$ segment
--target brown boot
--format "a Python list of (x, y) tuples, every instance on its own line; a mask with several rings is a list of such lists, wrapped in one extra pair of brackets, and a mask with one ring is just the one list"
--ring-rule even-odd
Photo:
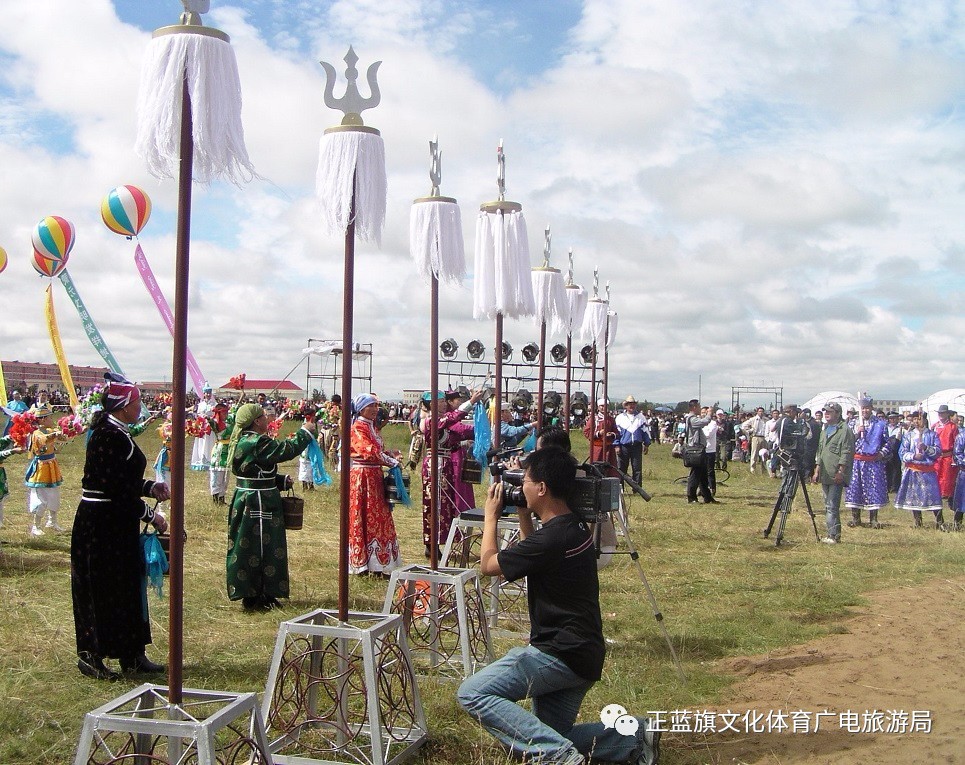
[(851, 520), (847, 522), (847, 526), (852, 528), (857, 527), (861, 527), (862, 525), (860, 514), (860, 510), (856, 509), (851, 509)]

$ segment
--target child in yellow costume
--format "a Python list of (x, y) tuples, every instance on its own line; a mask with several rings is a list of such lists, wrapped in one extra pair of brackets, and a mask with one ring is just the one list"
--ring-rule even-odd
[(66, 440), (60, 430), (51, 427), (53, 411), (48, 404), (33, 407), (30, 411), (37, 419), (37, 426), (27, 439), (26, 451), (32, 458), (28, 466), (25, 477), (25, 485), (28, 489), (28, 512), (31, 517), (30, 535), (42, 536), (45, 532), (39, 527), (46, 510), (47, 515), (46, 527), (57, 532), (65, 531), (58, 523), (58, 516), (60, 501), (60, 486), (63, 480), (56, 456), (57, 445)]

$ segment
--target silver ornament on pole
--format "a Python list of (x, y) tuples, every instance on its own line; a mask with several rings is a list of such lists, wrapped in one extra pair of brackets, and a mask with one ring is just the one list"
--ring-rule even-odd
[(545, 367), (547, 336), (547, 324), (554, 333), (563, 329), (566, 306), (562, 275), (559, 270), (550, 266), (552, 235), (549, 225), (544, 230), (543, 264), (532, 269), (532, 283), (535, 300), (535, 317), (540, 329), (537, 404), (537, 427), (542, 428), (545, 376)]
[(439, 428), (434, 425), (438, 416), (439, 389), (438, 294), (440, 270), (458, 261), (458, 267), (449, 269), (448, 280), (459, 281), (465, 271), (459, 210), (455, 198), (441, 196), (442, 162), (437, 137), (429, 141), (431, 190), (429, 196), (414, 200), (410, 217), (410, 250), (419, 270), (430, 277), (430, 415), (422, 421), (428, 424), (428, 453), (430, 513), (429, 522), (430, 565), (407, 565), (393, 571), (382, 611), (401, 614), (414, 659), (428, 665), (430, 671), (465, 677), (493, 659), (478, 569), (439, 567), (440, 527)]
[[(316, 189), (323, 211), (323, 219), (332, 233), (344, 233), (342, 410), (340, 424), (341, 449), (338, 566), (338, 610), (320, 609), (281, 623), (262, 705), (275, 763), (356, 763), (363, 760), (376, 765), (399, 761), (413, 754), (427, 738), (427, 729), (401, 615), (348, 611), (348, 556), (351, 443), (352, 360), (354, 317), (355, 236), (379, 240), (384, 222), (386, 186), (383, 142), (378, 130), (364, 125), (360, 113), (379, 104), (380, 95), (376, 78), (379, 62), (368, 67), (369, 97), (361, 97), (356, 84), (358, 58), (351, 46), (345, 58), (346, 92), (340, 99), (334, 96), (336, 74), (333, 66), (321, 62), (326, 73), (325, 104), (344, 113), (340, 125), (326, 129), (321, 140)], [(308, 693), (289, 693), (295, 688), (311, 687)], [(364, 698), (357, 698), (357, 688), (365, 688)]]
[[(245, 148), (241, 117), (241, 90), (235, 58), (226, 33), (203, 25), (199, 15), (209, 10), (209, 0), (184, 0), (180, 23), (155, 30), (143, 61), (137, 109), (136, 151), (145, 161), (150, 172), (158, 178), (178, 178), (178, 208), (175, 263), (176, 281), (173, 338), (172, 453), (184, 455), (187, 366), (188, 296), (192, 179), (204, 184), (218, 177), (237, 183), (255, 175)], [(74, 765), (151, 761), (182, 762), (189, 758), (201, 765), (214, 765), (219, 751), (233, 751), (253, 761), (270, 762), (265, 726), (254, 695), (183, 688), (183, 632), (184, 460), (171, 462), (169, 639), (168, 686), (142, 685), (86, 715)]]
[(494, 380), (497, 417), (493, 433), (493, 447), (498, 449), (500, 441), (500, 430), (498, 426), (498, 413), (502, 398), (502, 357), (504, 316), (515, 318), (533, 315), (535, 304), (529, 272), (529, 253), (526, 226), (521, 203), (505, 200), (505, 156), (501, 140), (497, 148), (497, 179), (498, 199), (481, 204), (476, 227), (474, 297), (473, 315), (475, 319), (495, 318), (495, 369)]
[(357, 55), (351, 46), (344, 58), (345, 63), (346, 91), (339, 99), (333, 95), (338, 73), (329, 62), (320, 62), (327, 74), (323, 101), (329, 108), (344, 112), (341, 124), (325, 130), (320, 142), (319, 162), (316, 178), (316, 194), (323, 210), (323, 222), (330, 233), (345, 233), (351, 224), (362, 240), (380, 242), (385, 220), (387, 185), (385, 166), (384, 142), (378, 130), (363, 124), (362, 112), (380, 104), (381, 96), (377, 81), (378, 61), (368, 68), (366, 77), (370, 90), (369, 97), (363, 97), (358, 89)]
[(588, 297), (585, 289), (574, 282), (574, 271), (573, 250), (569, 247), (568, 254), (568, 269), (564, 289), (565, 304), (564, 327), (566, 338), (566, 368), (564, 414), (564, 426), (568, 431), (570, 427), (570, 404), (573, 362), (572, 357), (572, 340), (573, 332), (581, 328)]

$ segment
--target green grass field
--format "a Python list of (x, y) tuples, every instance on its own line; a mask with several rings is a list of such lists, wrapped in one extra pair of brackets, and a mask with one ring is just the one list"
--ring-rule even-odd
[[(715, 659), (757, 653), (846, 629), (843, 622), (868, 590), (918, 583), (933, 577), (961, 575), (965, 569), (965, 535), (912, 530), (908, 514), (887, 508), (881, 512), (884, 530), (845, 529), (841, 546), (817, 544), (800, 495), (787, 526), (784, 546), (761, 538), (778, 490), (778, 481), (748, 474), (745, 465), (734, 465), (731, 480), (718, 491), (719, 506), (687, 505), (683, 487), (672, 482), (686, 470), (669, 456), (669, 446), (654, 446), (644, 465), (644, 484), (655, 497), (649, 504), (635, 497), (630, 503), (631, 534), (689, 681), (679, 682), (635, 569), (627, 556), (618, 556), (601, 574), (601, 603), (609, 652), (604, 676), (584, 701), (582, 719), (597, 719), (603, 705), (619, 702), (633, 714), (726, 703), (731, 679), (715, 669)], [(0, 763), (65, 763), (71, 761), (84, 714), (138, 684), (131, 678), (112, 684), (85, 679), (76, 669), (69, 575), (69, 534), (29, 537), (22, 477), (27, 460), (14, 456), (5, 463), (12, 491), (7, 500), (0, 558)], [(337, 488), (305, 493), (305, 528), (289, 533), (292, 599), (282, 612), (248, 614), (225, 597), (226, 508), (210, 503), (207, 473), (187, 473), (187, 541), (185, 557), (185, 687), (263, 692), (278, 622), (317, 607), (336, 607)], [(452, 681), (424, 680), (420, 684), (431, 736), (419, 762), (454, 765), (506, 762), (505, 756), (457, 706)], [(413, 506), (394, 511), (406, 563), (423, 562), (419, 476), (412, 475)], [(80, 492), (83, 455), (82, 437), (64, 448), (61, 523), (69, 526)], [(355, 576), (351, 579), (351, 609), (380, 611), (387, 583)], [(147, 653), (156, 660), (166, 660), (168, 601), (150, 597), (155, 645)], [(670, 736), (665, 741), (663, 763), (710, 762), (710, 755)], [(386, 439), (393, 448), (407, 449), (407, 429), (394, 425), (386, 428)], [(151, 463), (159, 446), (153, 429), (138, 439)], [(810, 488), (823, 534), (821, 489)], [(522, 638), (497, 638), (497, 656)], [(586, 454), (586, 441), (574, 433), (578, 457)], [(294, 461), (282, 469), (295, 474)]]

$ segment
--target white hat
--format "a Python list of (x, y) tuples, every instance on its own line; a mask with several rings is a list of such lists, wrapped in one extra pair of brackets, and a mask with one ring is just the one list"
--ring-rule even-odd
[(725, 414), (725, 413), (722, 409), (718, 409), (717, 411), (716, 409), (716, 414)]
[(607, 404), (607, 400), (601, 397), (597, 400), (597, 404), (600, 405), (605, 405)]
[(506, 402), (503, 402), (500, 407), (501, 411), (511, 411), (511, 407), (510, 403)]

